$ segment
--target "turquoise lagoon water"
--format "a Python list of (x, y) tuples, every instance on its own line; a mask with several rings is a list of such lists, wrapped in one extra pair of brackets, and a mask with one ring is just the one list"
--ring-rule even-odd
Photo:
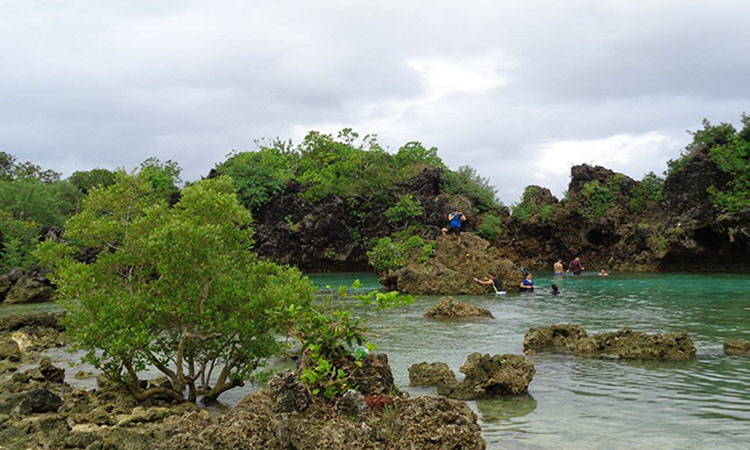
[[(580, 277), (553, 277), (551, 273), (535, 277), (536, 293), (511, 293), (504, 297), (459, 295), (460, 299), (491, 310), (496, 319), (458, 322), (430, 320), (422, 316), (438, 297), (422, 297), (406, 310), (369, 315), (379, 350), (388, 353), (396, 384), (414, 394), (435, 394), (433, 389), (410, 388), (407, 369), (412, 363), (444, 361), (457, 373), (470, 352), (523, 354), (523, 336), (529, 328), (560, 323), (580, 323), (589, 333), (614, 331), (625, 326), (648, 332), (688, 331), (698, 350), (695, 360), (687, 362), (625, 362), (608, 359), (587, 359), (564, 354), (543, 354), (530, 357), (537, 369), (527, 397), (468, 402), (477, 414), (489, 448), (534, 449), (592, 449), (637, 448), (679, 449), (697, 448), (750, 449), (750, 358), (724, 356), (722, 346), (724, 337), (750, 339), (750, 276), (614, 274), (608, 277), (584, 274)], [(366, 287), (378, 283), (370, 274), (349, 274), (351, 278), (361, 277)], [(553, 298), (547, 291), (553, 282), (560, 286), (562, 294)], [(313, 277), (319, 284), (334, 283), (325, 275)]]
[[(555, 277), (549, 273), (536, 275), (537, 293), (512, 293), (500, 298), (492, 296), (458, 296), (462, 300), (492, 310), (495, 320), (453, 321), (428, 320), (422, 316), (438, 297), (421, 297), (412, 305), (401, 310), (376, 313), (360, 310), (369, 317), (379, 351), (388, 353), (396, 384), (414, 395), (436, 393), (432, 388), (410, 388), (407, 369), (412, 363), (445, 361), (456, 373), (470, 352), (522, 354), (523, 336), (529, 328), (560, 323), (578, 323), (590, 333), (614, 331), (625, 326), (648, 332), (688, 331), (698, 350), (696, 359), (688, 362), (626, 362), (608, 359), (587, 359), (564, 354), (543, 354), (531, 357), (537, 370), (527, 396), (468, 402), (478, 416), (489, 449), (608, 449), (633, 448), (682, 449), (750, 449), (750, 357), (725, 357), (722, 347), (724, 338), (750, 339), (750, 276), (726, 275), (615, 274), (605, 278), (592, 275)], [(361, 279), (363, 289), (379, 289), (376, 276), (367, 273), (347, 274), (311, 274), (311, 278), (318, 287), (348, 285), (355, 279)], [(225, 393), (219, 400), (231, 405), (254, 388), (250, 386)], [(30, 309), (51, 309), (53, 304), (10, 307), (0, 305), (0, 315)], [(562, 294), (553, 298), (547, 291), (551, 283), (559, 284)], [(73, 378), (76, 369), (67, 371), (66, 378), (71, 384), (86, 384)], [(71, 359), (63, 350), (50, 351), (56, 359)]]

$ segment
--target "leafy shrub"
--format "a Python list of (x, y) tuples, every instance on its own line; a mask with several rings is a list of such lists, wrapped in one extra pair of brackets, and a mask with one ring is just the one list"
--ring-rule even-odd
[(456, 171), (446, 170), (441, 173), (441, 181), (443, 190), (449, 194), (460, 195), (464, 195), (476, 204), (479, 212), (499, 212), (503, 207), (496, 195), (496, 189), (490, 185), (489, 180), (478, 175), (475, 169), (468, 166), (462, 166)]
[(114, 184), (116, 177), (115, 172), (110, 170), (97, 168), (96, 169), (81, 171), (75, 171), (68, 179), (69, 182), (85, 195), (92, 189), (96, 187), (106, 187)]
[(523, 192), (521, 202), (513, 206), (511, 217), (517, 221), (522, 222), (528, 221), (533, 216), (540, 214), (542, 223), (547, 224), (552, 221), (556, 208), (554, 204), (543, 204), (543, 193), (539, 187), (535, 186), (528, 186)]
[[(704, 118), (702, 123), (704, 128), (690, 133), (694, 138), (677, 159), (667, 161), (667, 175), (669, 175), (682, 171), (693, 156), (700, 152), (708, 152), (714, 147), (728, 144), (736, 134), (736, 130), (732, 124), (726, 123), (721, 123), (718, 125), (712, 125), (708, 120)], [(746, 117), (743, 114), (743, 124)]]
[(395, 270), (406, 265), (408, 258), (408, 252), (404, 245), (397, 241), (393, 241), (390, 237), (384, 237), (376, 240), (374, 245), (371, 250), (367, 252), (368, 260), (369, 264), (378, 272), (386, 272), (390, 270)]
[(709, 187), (709, 192), (712, 196), (716, 207), (722, 211), (737, 213), (750, 210), (750, 116), (743, 114), (742, 119), (744, 126), (742, 130), (729, 138), (727, 142), (715, 145), (710, 151), (711, 158), (721, 170), (731, 175), (731, 179), (724, 190), (720, 190), (714, 186)]
[(618, 196), (609, 184), (603, 185), (597, 180), (586, 183), (581, 191), (585, 203), (579, 209), (579, 213), (586, 218), (593, 219), (602, 217), (612, 208), (616, 205)]
[(482, 223), (478, 229), (478, 234), (483, 238), (491, 242), (496, 241), (503, 231), (502, 226), (502, 219), (496, 215), (490, 214), (486, 214), (483, 219)]
[(423, 212), (422, 206), (419, 200), (414, 198), (409, 194), (399, 196), (398, 200), (395, 205), (389, 208), (385, 211), (385, 215), (391, 225), (406, 224), (412, 219), (422, 216)]
[(229, 175), (237, 192), (237, 196), (242, 204), (251, 211), (255, 211), (269, 200), (271, 196), (282, 191), (286, 183), (293, 175), (298, 156), (280, 141), (273, 146), (263, 148), (255, 152), (248, 152), (234, 153), (224, 162), (216, 166), (215, 170), (219, 175), (224, 174)]
[(664, 184), (665, 180), (650, 171), (636, 186), (631, 193), (630, 206), (633, 211), (639, 214), (643, 213), (646, 209), (648, 204), (657, 204), (663, 201), (664, 197)]

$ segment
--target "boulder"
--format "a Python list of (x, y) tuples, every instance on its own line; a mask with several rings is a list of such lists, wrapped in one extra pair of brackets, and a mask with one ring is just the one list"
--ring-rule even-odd
[(348, 367), (344, 367), (350, 374), (350, 378), (361, 394), (371, 396), (376, 395), (389, 394), (397, 390), (394, 384), (392, 372), (388, 362), (388, 356), (383, 353), (371, 353), (360, 360), (361, 366), (357, 365), (354, 361), (349, 361)]
[(579, 340), (587, 337), (587, 333), (581, 326), (573, 324), (561, 324), (547, 327), (533, 328), (528, 331), (524, 338), (524, 353), (528, 355), (533, 355), (539, 350), (556, 350), (573, 351), (574, 344)]
[(16, 361), (20, 361), (22, 355), (18, 343), (13, 339), (9, 336), (0, 336), (0, 360)]
[(508, 354), (491, 356), (488, 354), (472, 353), (460, 370), (466, 376), (462, 382), (452, 385), (438, 385), (438, 394), (460, 400), (470, 400), (505, 395), (519, 395), (528, 393), (528, 387), (533, 378), (535, 371), (533, 363), (521, 355), (512, 355)]
[(40, 362), (39, 370), (42, 376), (48, 381), (54, 383), (64, 383), (64, 378), (65, 370), (62, 368), (55, 367), (51, 362), (49, 358), (45, 357)]
[(370, 410), (363, 395), (359, 392), (353, 389), (349, 389), (337, 400), (335, 406), (338, 411), (346, 416), (357, 418), (364, 418), (369, 411)]
[(422, 362), (423, 363), (414, 364), (408, 368), (410, 384), (413, 386), (436, 386), (445, 385), (450, 386), (456, 384), (456, 378), (454, 373), (445, 363), (441, 362), (430, 363)]
[(550, 327), (530, 329), (524, 339), (524, 351), (528, 354), (535, 354), (539, 351), (550, 350), (567, 350), (579, 356), (599, 357), (604, 356), (615, 357), (619, 359), (665, 360), (684, 360), (693, 358), (697, 350), (686, 331), (660, 334), (649, 334), (632, 330), (626, 327), (616, 332), (595, 334), (591, 336), (587, 335), (584, 329), (577, 325), (569, 324), (567, 325), (554, 325)]
[(0, 303), (4, 301), (6, 295), (12, 286), (13, 283), (10, 278), (9, 274), (2, 274), (0, 277)]
[(750, 341), (737, 339), (725, 339), (723, 347), (725, 355), (739, 356), (743, 356), (750, 355)]
[(48, 281), (35, 277), (24, 275), (10, 288), (5, 297), (5, 304), (37, 303), (46, 302), (50, 301), (54, 293), (54, 288), (50, 285)]
[(47, 389), (35, 389), (19, 395), (18, 402), (14, 412), (22, 416), (40, 413), (56, 412), (63, 403), (61, 398)]
[(480, 317), (487, 318), (495, 318), (489, 310), (482, 308), (457, 300), (449, 296), (443, 297), (436, 303), (423, 316), (433, 318), (443, 318), (447, 319)]
[(275, 403), (274, 410), (280, 412), (304, 411), (310, 405), (311, 401), (310, 394), (294, 372), (290, 370), (275, 373), (268, 382), (271, 396)]
[(405, 267), (378, 274), (380, 282), (388, 289), (410, 294), (437, 295), (457, 295), (464, 294), (477, 295), (490, 293), (491, 288), (474, 282), (473, 278), (484, 278), (490, 270), (496, 271), (506, 288), (518, 286), (522, 278), (522, 271), (511, 261), (501, 256), (500, 252), (487, 241), (472, 233), (467, 232), (461, 234), (461, 243), (452, 236), (440, 238), (436, 241), (434, 256), (426, 261), (421, 262), (418, 255), (413, 255)]

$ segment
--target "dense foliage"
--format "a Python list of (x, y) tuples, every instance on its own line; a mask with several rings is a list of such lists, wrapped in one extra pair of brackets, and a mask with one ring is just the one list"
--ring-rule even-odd
[(407, 225), (411, 219), (415, 219), (423, 215), (423, 211), (422, 206), (418, 199), (413, 198), (411, 194), (400, 195), (396, 203), (385, 211), (385, 216), (392, 225)]
[(555, 204), (546, 204), (541, 188), (537, 186), (528, 186), (523, 192), (521, 202), (513, 206), (511, 217), (516, 220), (522, 222), (526, 221), (535, 216), (540, 214), (540, 219), (543, 224), (547, 224), (551, 222), (554, 216), (555, 208)]
[(369, 264), (378, 272), (385, 272), (403, 267), (412, 259), (418, 262), (425, 262), (433, 256), (435, 246), (435, 242), (427, 242), (417, 234), (418, 229), (414, 228), (410, 228), (396, 233), (392, 237), (388, 236), (375, 240), (370, 251), (367, 252), (368, 260)]
[(468, 166), (462, 166), (456, 171), (443, 171), (442, 178), (443, 189), (449, 194), (462, 195), (474, 202), (477, 206), (479, 212), (499, 212), (503, 207), (502, 203), (497, 199), (496, 193), (496, 189), (490, 184), (488, 179), (484, 178), (477, 174), (476, 170)]
[(642, 214), (650, 205), (657, 205), (664, 200), (664, 178), (658, 176), (651, 171), (635, 186), (630, 195), (630, 207), (636, 214)]
[[(145, 165), (137, 175), (117, 174), (117, 182), (110, 187), (93, 189), (84, 201), (80, 212), (68, 220), (65, 245), (46, 241), (36, 253), (53, 270), (52, 279), (58, 287), (57, 296), (68, 311), (65, 319), (68, 337), (73, 347), (87, 351), (84, 359), (131, 388), (140, 399), (156, 394), (182, 398), (184, 389), (192, 402), (201, 394), (206, 402), (249, 379), (267, 357), (277, 353), (282, 345), (275, 337), (280, 328), (279, 316), (291, 306), (309, 304), (315, 288), (297, 270), (259, 261), (252, 251), (252, 216), (237, 200), (230, 180), (226, 177), (201, 181), (185, 189), (172, 209), (164, 199), (166, 183), (156, 183)], [(171, 388), (141, 389), (137, 374), (147, 366), (154, 366), (170, 379)], [(83, 246), (102, 249), (94, 262), (87, 264), (75, 261), (71, 256)]]
[(482, 223), (478, 229), (478, 234), (483, 238), (490, 242), (494, 242), (497, 238), (501, 236), (503, 232), (503, 222), (501, 218), (495, 215), (491, 214), (486, 214), (483, 218)]

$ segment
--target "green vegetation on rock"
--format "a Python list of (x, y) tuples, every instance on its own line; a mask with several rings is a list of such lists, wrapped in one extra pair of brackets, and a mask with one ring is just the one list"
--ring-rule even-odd
[(385, 211), (385, 216), (392, 225), (408, 224), (410, 220), (420, 217), (423, 213), (422, 206), (418, 199), (414, 199), (412, 195), (408, 194), (400, 195), (396, 203)]

